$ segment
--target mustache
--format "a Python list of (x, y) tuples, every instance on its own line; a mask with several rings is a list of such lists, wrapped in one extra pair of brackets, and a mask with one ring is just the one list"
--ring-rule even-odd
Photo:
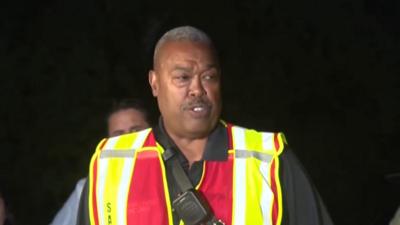
[(195, 98), (197, 99), (193, 99), (189, 100), (182, 105), (181, 108), (184, 110), (193, 109), (191, 108), (198, 107), (211, 108), (212, 106), (211, 102), (209, 100), (202, 98)]

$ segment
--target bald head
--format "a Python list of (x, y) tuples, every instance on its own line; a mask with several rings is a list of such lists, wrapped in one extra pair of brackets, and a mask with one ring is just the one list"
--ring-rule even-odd
[(194, 27), (190, 26), (180, 26), (182, 27), (177, 27), (172, 29), (167, 32), (160, 38), (155, 47), (153, 58), (153, 65), (155, 68), (158, 64), (160, 50), (166, 42), (180, 42), (180, 41), (184, 42), (184, 41), (202, 44), (207, 46), (215, 52), (215, 49), (213, 44), (211, 40), (207, 34), (200, 30)]

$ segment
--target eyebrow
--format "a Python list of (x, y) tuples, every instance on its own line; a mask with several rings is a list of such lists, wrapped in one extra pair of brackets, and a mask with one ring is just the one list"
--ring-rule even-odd
[(139, 125), (136, 125), (132, 126), (128, 129), (133, 130), (137, 130), (142, 129), (144, 129), (142, 128), (146, 126)]
[(178, 65), (174, 67), (173, 70), (181, 70), (187, 72), (189, 72), (193, 70), (190, 66), (188, 67)]
[[(193, 71), (193, 68), (191, 66), (177, 65), (172, 69), (175, 70), (179, 70), (187, 72), (189, 72)], [(218, 70), (218, 68), (217, 64), (208, 64), (203, 71), (205, 71), (209, 70), (214, 69)]]

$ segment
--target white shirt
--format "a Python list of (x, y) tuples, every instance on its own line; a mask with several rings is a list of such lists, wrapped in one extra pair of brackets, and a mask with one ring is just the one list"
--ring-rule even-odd
[(400, 206), (397, 210), (397, 211), (392, 219), (390, 223), (390, 225), (400, 225)]
[(84, 185), (86, 181), (86, 178), (81, 178), (77, 183), (74, 190), (70, 195), (68, 199), (64, 204), (63, 206), (57, 213), (50, 225), (76, 225), (77, 219), (77, 215), (79, 206), (80, 198)]

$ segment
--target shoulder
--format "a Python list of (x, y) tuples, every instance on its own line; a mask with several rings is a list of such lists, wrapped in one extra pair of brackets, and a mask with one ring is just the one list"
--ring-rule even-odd
[(234, 148), (244, 148), (242, 147), (251, 148), (254, 150), (272, 151), (280, 154), (283, 150), (287, 144), (286, 138), (282, 132), (274, 132), (262, 131), (231, 124), (227, 124), (227, 127), (231, 135)]
[[(292, 218), (296, 218), (299, 224), (322, 225), (320, 224), (332, 225), (333, 223), (327, 210), (319, 194), (305, 169), (294, 153), (289, 147), (280, 155), (280, 169), (279, 173), (285, 208), (288, 217)], [(287, 223), (292, 224), (293, 222)]]
[(152, 136), (153, 132), (152, 128), (148, 128), (143, 130), (136, 132), (125, 134), (118, 136), (103, 139), (98, 145), (97, 150), (123, 150), (128, 149), (137, 148), (141, 147), (150, 135)]
[(274, 138), (274, 136), (278, 136), (276, 137), (279, 138), (285, 143), (286, 143), (286, 139), (283, 133), (278, 131), (278, 132), (267, 131), (259, 130), (251, 128), (245, 127), (238, 125), (234, 124), (226, 123), (226, 127), (231, 130), (235, 133), (238, 134), (242, 133), (243, 134), (248, 134), (252, 135), (253, 134), (258, 135), (262, 135), (266, 138)]
[(76, 184), (75, 188), (75, 192), (79, 193), (79, 195), (81, 194), (84, 186), (86, 182), (87, 178), (85, 177), (86, 178), (81, 178)]

